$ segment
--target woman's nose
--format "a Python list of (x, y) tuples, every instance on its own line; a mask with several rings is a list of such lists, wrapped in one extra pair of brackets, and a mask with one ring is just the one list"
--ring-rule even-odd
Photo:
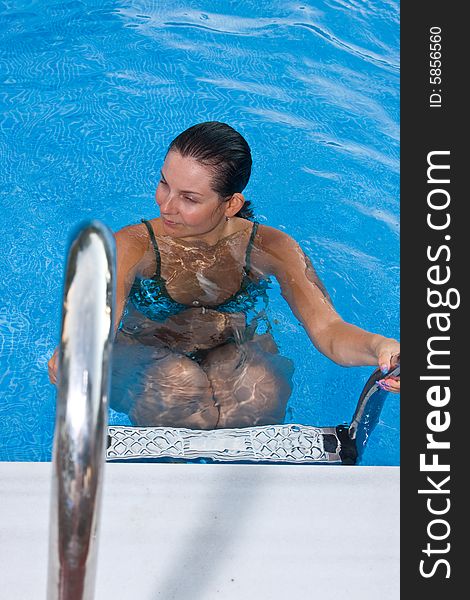
[(160, 204), (160, 208), (165, 211), (163, 212), (169, 213), (176, 212), (176, 204), (175, 200), (176, 200), (175, 196), (170, 193), (168, 193), (162, 198)]

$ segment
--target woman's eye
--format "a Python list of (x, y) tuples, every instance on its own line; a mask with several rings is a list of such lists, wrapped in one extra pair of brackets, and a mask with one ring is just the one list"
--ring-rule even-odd
[(195, 199), (188, 196), (184, 196), (185, 199), (193, 203), (197, 203), (197, 199), (196, 201)]
[(166, 183), (167, 182), (161, 179), (159, 182), (160, 184), (167, 185)]

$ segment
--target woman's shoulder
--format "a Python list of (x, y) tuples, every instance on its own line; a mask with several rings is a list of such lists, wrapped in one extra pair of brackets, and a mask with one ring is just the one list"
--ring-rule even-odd
[(149, 237), (147, 228), (143, 222), (139, 222), (123, 226), (123, 227), (115, 231), (114, 235), (116, 242), (133, 244), (137, 246), (148, 246), (148, 241)]
[(253, 247), (252, 260), (253, 266), (267, 275), (278, 275), (279, 271), (283, 269), (285, 263), (293, 254), (297, 254), (299, 246), (295, 240), (286, 232), (271, 226), (259, 224)]
[(144, 257), (149, 247), (150, 242), (148, 232), (144, 223), (136, 223), (127, 225), (114, 232), (114, 236), (116, 244), (118, 258), (118, 262), (127, 262), (134, 263)]
[(256, 244), (261, 249), (267, 251), (279, 249), (279, 247), (286, 247), (286, 248), (298, 246), (297, 242), (286, 232), (271, 226), (259, 224), (257, 234)]

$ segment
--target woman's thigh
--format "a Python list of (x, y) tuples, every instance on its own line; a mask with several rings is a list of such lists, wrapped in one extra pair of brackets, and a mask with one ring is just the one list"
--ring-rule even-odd
[(220, 416), (217, 427), (222, 428), (244, 427), (258, 425), (283, 423), (287, 403), (292, 390), (293, 362), (287, 358), (280, 356), (272, 336), (266, 334), (240, 345), (233, 343), (227, 344), (210, 351), (201, 364), (211, 383), (215, 400), (219, 408)]
[(187, 357), (173, 352), (165, 347), (145, 345), (130, 337), (118, 334), (113, 351), (113, 362), (111, 384), (110, 404), (113, 409), (128, 414), (132, 424), (139, 426), (164, 426), (185, 427), (199, 429), (210, 429), (215, 427), (220, 413), (215, 404), (211, 385), (206, 374), (198, 364)]

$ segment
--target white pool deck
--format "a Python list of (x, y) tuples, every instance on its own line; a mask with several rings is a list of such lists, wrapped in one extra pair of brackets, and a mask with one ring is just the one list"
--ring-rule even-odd
[[(99, 545), (95, 600), (217, 600), (264, 600), (316, 598), (347, 598), (351, 600), (395, 600), (399, 598), (399, 467), (353, 467), (308, 465), (122, 464), (106, 464)], [(40, 600), (46, 597), (46, 584), (51, 463), (0, 463), (0, 598), (7, 600)]]

